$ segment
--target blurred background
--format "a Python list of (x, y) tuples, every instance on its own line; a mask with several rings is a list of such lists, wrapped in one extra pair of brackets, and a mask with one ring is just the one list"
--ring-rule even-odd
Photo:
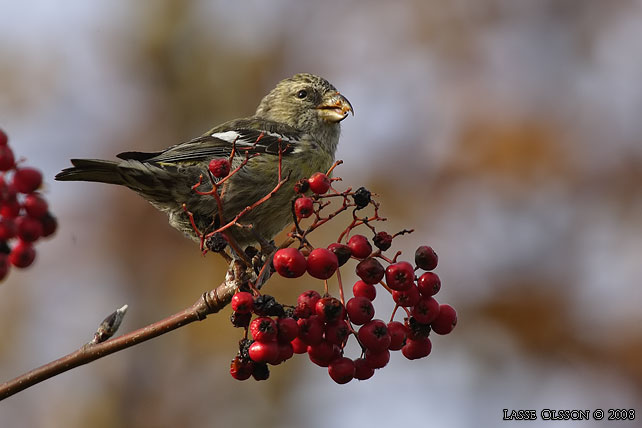
[[(27, 271), (14, 270), (0, 288), (0, 381), (64, 355), (91, 339), (98, 323), (118, 306), (130, 305), (122, 330), (130, 331), (183, 309), (220, 282), (225, 266), (214, 254), (201, 257), (197, 247), (168, 226), (165, 217), (128, 189), (98, 184), (54, 182), (52, 177), (74, 157), (109, 158), (125, 150), (157, 150), (191, 138), (226, 120), (252, 114), (260, 98), (282, 78), (304, 71), (323, 75), (351, 100), (357, 114), (344, 122), (338, 157), (346, 162), (335, 172), (351, 187), (365, 186), (380, 195), (388, 232), (414, 227), (415, 233), (395, 241), (409, 259), (418, 245), (433, 245), (440, 257), (438, 272), (444, 285), (437, 298), (458, 308), (459, 324), (451, 336), (435, 337), (429, 358), (409, 363), (399, 352), (369, 381), (339, 386), (303, 355), (273, 369), (268, 382), (234, 381), (227, 372), (241, 334), (228, 323), (229, 311), (56, 377), (0, 403), (0, 427), (141, 427), (252, 426), (273, 427), (414, 426), (483, 427), (504, 426), (502, 409), (634, 409), (642, 413), (642, 194), (639, 187), (642, 179), (642, 3), (638, 1), (561, 0), (353, 1), (118, 1), (16, 2), (0, 0), (0, 121), (17, 156), (42, 169), (46, 177), (44, 192), (60, 224), (57, 236), (37, 246), (37, 262)], [(268, 292), (285, 301), (320, 283), (273, 279)], [(316, 233), (319, 244), (335, 235)], [(541, 418), (528, 426), (552, 426)], [(375, 299), (383, 318), (389, 309)], [(580, 425), (556, 421), (555, 426)], [(347, 284), (355, 278), (345, 271)]]

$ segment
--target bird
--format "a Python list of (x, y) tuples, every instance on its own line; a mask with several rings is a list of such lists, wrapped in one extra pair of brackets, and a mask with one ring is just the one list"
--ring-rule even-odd
[[(316, 172), (325, 172), (333, 165), (340, 136), (340, 123), (354, 110), (349, 100), (324, 78), (308, 73), (300, 73), (280, 81), (260, 102), (253, 116), (231, 120), (214, 127), (198, 137), (155, 152), (128, 151), (116, 155), (118, 160), (84, 159), (71, 159), (72, 167), (64, 169), (55, 176), (56, 181), (76, 181), (99, 182), (124, 186), (136, 192), (159, 210), (167, 214), (171, 226), (203, 245), (202, 236), (231, 221), (242, 211), (270, 193), (278, 183), (279, 162), (281, 162), (282, 177), (287, 177), (287, 182), (267, 200), (237, 219), (239, 226), (233, 226), (225, 230), (226, 237), (232, 237), (241, 249), (269, 242), (292, 221), (291, 202), (295, 196), (294, 183), (307, 178)], [(209, 180), (208, 167), (211, 160), (230, 157), (234, 151), (230, 170), (239, 169), (230, 176), (221, 188), (222, 216), (218, 216), (218, 206), (215, 197), (201, 195), (192, 188), (201, 181), (200, 192), (212, 191), (213, 187)], [(187, 213), (191, 213), (194, 224)]]

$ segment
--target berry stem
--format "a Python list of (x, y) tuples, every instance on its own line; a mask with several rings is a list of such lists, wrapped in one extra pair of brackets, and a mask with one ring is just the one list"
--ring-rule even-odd
[(408, 318), (411, 317), (411, 313), (410, 312), (407, 308), (403, 307), (398, 304), (396, 304), (392, 312), (389, 323), (390, 321), (391, 323), (394, 319), (395, 315), (397, 311), (400, 307), (405, 311)]
[(236, 255), (242, 259), (248, 267), (252, 266), (252, 262), (247, 256), (245, 252), (240, 247), (234, 237), (227, 233), (223, 232), (222, 233), (230, 246), (234, 251)]
[(182, 207), (183, 211), (187, 214), (190, 221), (190, 223), (195, 233), (201, 240), (201, 250), (203, 249), (204, 245), (204, 239), (201, 233), (197, 227), (195, 223), (193, 213), (187, 210), (186, 204), (184, 203), (183, 202)]
[(343, 160), (336, 160), (331, 167), (330, 167), (326, 173), (327, 176), (331, 176), (330, 175), (335, 168), (340, 165), (343, 164)]
[(284, 178), (279, 180), (276, 186), (266, 195), (251, 205), (246, 207), (235, 216), (233, 220), (222, 226), (216, 230), (206, 235), (205, 238), (208, 238), (218, 232), (222, 232), (233, 226), (244, 227), (250, 227), (253, 225), (246, 225), (238, 224), (239, 219), (246, 214), (262, 204), (272, 197), (283, 185), (283, 184), (289, 180), (289, 174)]
[(387, 219), (383, 217), (380, 217), (378, 212), (379, 208), (379, 203), (373, 200), (369, 203), (374, 206), (374, 214), (370, 217), (363, 218), (359, 218), (356, 214), (357, 210), (356, 207), (353, 211), (353, 220), (345, 229), (340, 235), (337, 242), (341, 242), (341, 241), (345, 236), (349, 236), (351, 230), (361, 225), (365, 225), (373, 231), (373, 233), (377, 233), (376, 232), (375, 228), (368, 223), (375, 221), (386, 221)]
[(345, 306), (345, 302), (343, 286), (340, 272), (340, 268), (337, 268), (336, 272), (339, 290), (340, 298), (341, 303)]
[(386, 283), (383, 280), (379, 282), (382, 286), (385, 289), (392, 295), (393, 290), (388, 287)]

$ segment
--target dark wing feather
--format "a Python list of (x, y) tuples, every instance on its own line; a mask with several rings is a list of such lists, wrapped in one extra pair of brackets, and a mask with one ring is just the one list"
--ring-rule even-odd
[(243, 156), (247, 153), (251, 154), (260, 153), (278, 155), (280, 147), (284, 156), (294, 152), (301, 133), (294, 128), (275, 122), (253, 118), (239, 119), (224, 124), (209, 131), (203, 135), (187, 142), (178, 144), (157, 152), (124, 152), (117, 155), (118, 158), (125, 160), (135, 160), (148, 163), (163, 163), (170, 164), (180, 162), (198, 162), (219, 157), (226, 157), (230, 155), (234, 145), (239, 156)]
[(154, 152), (145, 152), (129, 151), (120, 153), (115, 157), (125, 160), (135, 160), (143, 162), (149, 159), (159, 155), (163, 152), (162, 151)]
[(278, 155), (280, 147), (284, 156), (292, 153), (296, 148), (297, 140), (290, 136), (251, 129), (237, 129), (233, 131), (218, 132), (202, 136), (188, 142), (171, 147), (161, 153), (147, 154), (136, 154), (136, 160), (159, 163), (194, 162), (220, 157), (226, 157), (230, 155), (234, 146), (238, 155), (243, 157), (247, 153), (251, 154), (260, 153)]

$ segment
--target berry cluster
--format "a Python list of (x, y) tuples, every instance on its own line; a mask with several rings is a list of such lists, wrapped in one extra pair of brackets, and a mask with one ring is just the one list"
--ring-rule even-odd
[(15, 160), (13, 152), (8, 143), (8, 139), (5, 133), (0, 129), (0, 280), (4, 279), (8, 274), (11, 265), (20, 268), (26, 268), (32, 264), (36, 255), (34, 243), (42, 237), (47, 237), (53, 234), (57, 227), (57, 222), (48, 209), (48, 205), (44, 197), (36, 191), (42, 185), (42, 173), (37, 169), (20, 165)]
[[(252, 376), (257, 380), (265, 380), (269, 375), (267, 364), (279, 364), (293, 356), (293, 346), (291, 342), (297, 337), (299, 330), (297, 322), (291, 315), (291, 310), (287, 310), (271, 296), (263, 295), (255, 297), (251, 292), (241, 291), (234, 295), (231, 305), (233, 310), (232, 323), (237, 327), (245, 327), (245, 338), (241, 340), (239, 354), (231, 363), (231, 375), (238, 380), (244, 380)], [(248, 330), (252, 336), (252, 340), (248, 340)], [(254, 313), (257, 317), (251, 320)]]
[[(339, 193), (332, 188), (332, 179), (325, 174), (317, 173), (307, 180), (303, 180), (294, 186), (298, 195), (292, 206), (294, 226), (290, 234), (293, 242), (299, 241), (299, 248), (289, 247), (277, 250), (272, 259), (272, 269), (285, 278), (297, 278), (306, 274), (324, 281), (324, 291), (309, 290), (300, 294), (294, 306), (280, 305), (273, 297), (262, 294), (250, 283), (247, 290), (237, 292), (232, 300), (232, 321), (235, 326), (245, 328), (245, 337), (240, 343), (239, 353), (232, 362), (231, 375), (240, 381), (252, 377), (261, 381), (269, 376), (268, 365), (280, 364), (295, 355), (307, 353), (312, 362), (328, 369), (329, 376), (337, 383), (344, 384), (354, 379), (363, 380), (373, 377), (375, 370), (388, 365), (391, 351), (401, 351), (406, 358), (412, 360), (428, 356), (433, 348), (428, 334), (432, 331), (442, 335), (450, 333), (458, 322), (456, 312), (450, 305), (438, 303), (434, 296), (441, 288), (440, 278), (434, 271), (439, 259), (431, 247), (421, 246), (416, 250), (414, 264), (396, 260), (400, 252), (389, 258), (383, 253), (391, 248), (394, 237), (411, 231), (403, 231), (394, 235), (374, 229), (372, 222), (386, 220), (378, 216), (378, 205), (365, 188)], [(310, 232), (347, 209), (352, 209), (352, 221), (335, 242), (325, 248), (312, 246), (307, 237)], [(346, 301), (339, 268), (351, 260), (357, 261), (355, 272), (360, 279), (352, 287), (353, 296)], [(378, 287), (394, 300), (395, 307), (387, 322), (376, 318), (373, 302), (378, 294)], [(355, 360), (344, 355), (345, 346), (352, 335), (361, 348), (361, 353)], [(343, 202), (339, 208), (328, 214), (323, 213), (330, 197), (341, 198)], [(327, 279), (336, 275), (339, 285), (339, 297), (330, 294)], [(362, 234), (355, 234), (348, 238), (354, 228), (363, 225), (373, 232), (372, 241)], [(374, 215), (360, 218), (357, 213), (368, 205), (374, 206)], [(311, 217), (311, 223), (303, 230), (300, 221)], [(398, 311), (404, 314), (402, 321), (394, 320)]]

